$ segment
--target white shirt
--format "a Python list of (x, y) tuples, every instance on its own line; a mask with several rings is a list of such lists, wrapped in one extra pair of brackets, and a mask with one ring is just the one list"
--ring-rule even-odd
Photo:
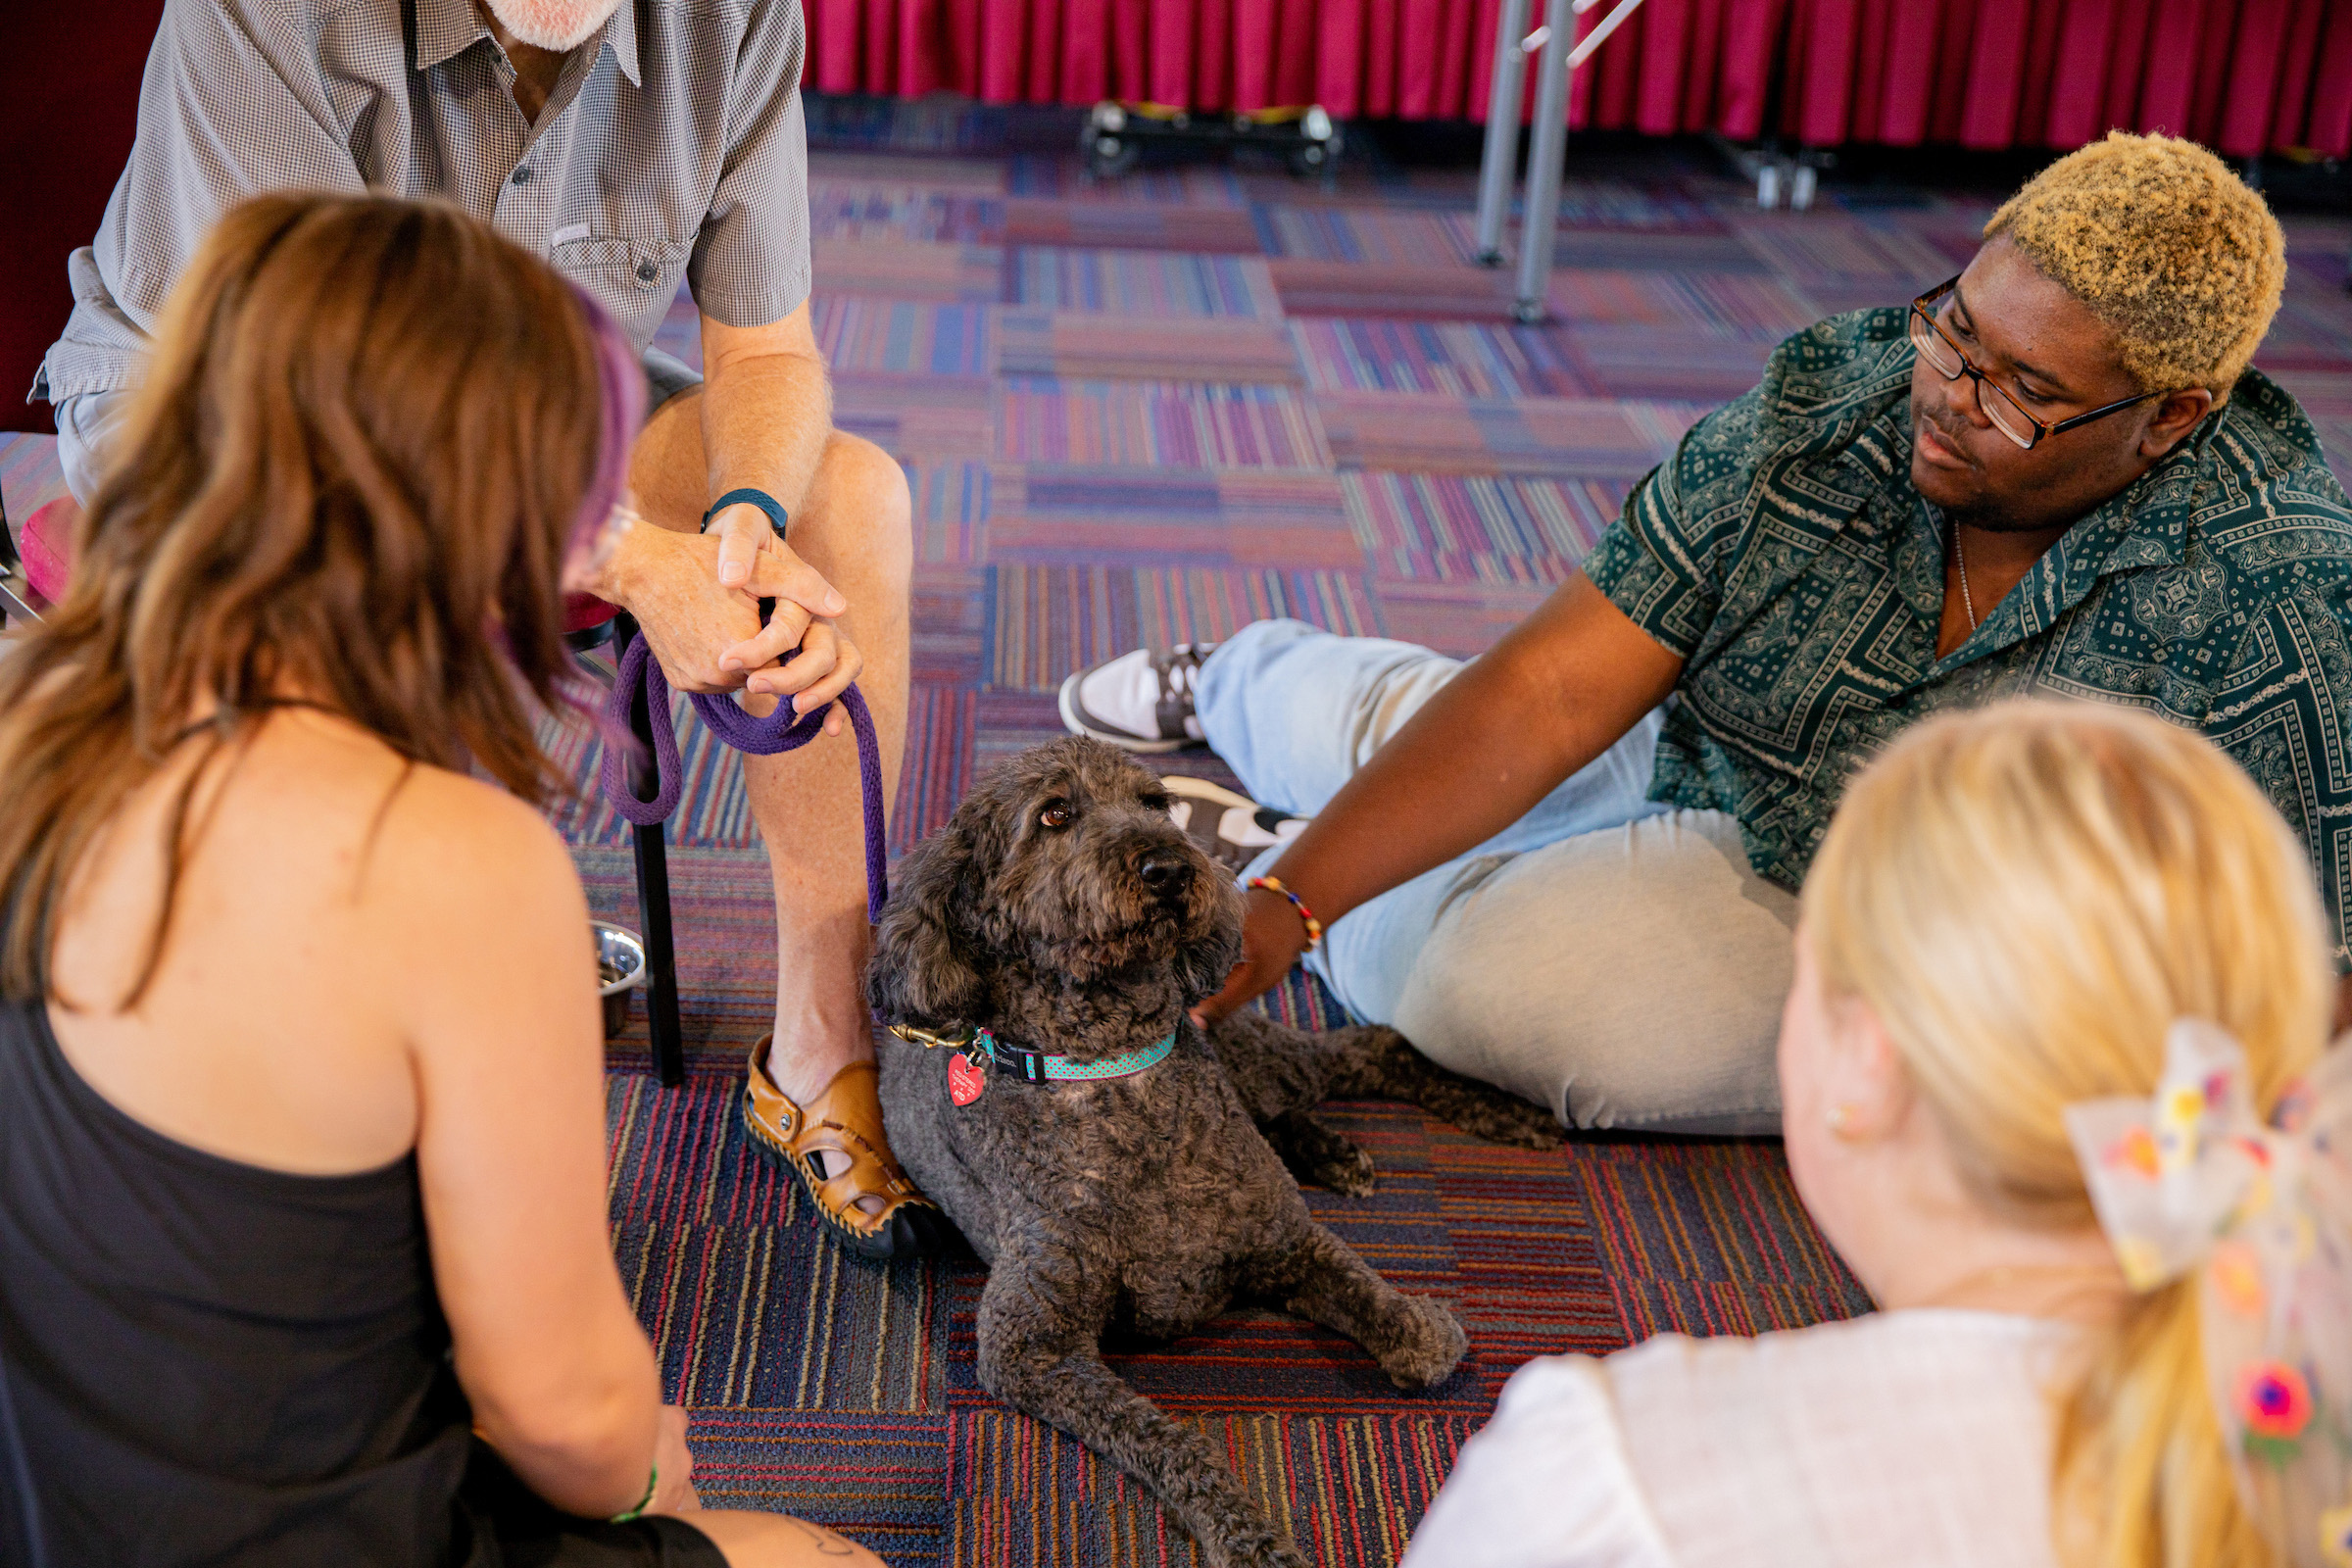
[(1410, 1544), (1402, 1568), (2054, 1568), (2049, 1510), (2052, 1392), (2076, 1331), (2061, 1322), (1983, 1312), (1922, 1308), (1748, 1339), (1662, 1336), (1609, 1357), (1550, 1356), (1528, 1363), (1506, 1384), (1494, 1417), (1470, 1443)]

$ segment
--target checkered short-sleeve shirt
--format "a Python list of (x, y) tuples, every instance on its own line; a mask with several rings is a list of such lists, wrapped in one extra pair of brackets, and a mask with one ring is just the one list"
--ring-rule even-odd
[(806, 37), (799, 0), (625, 0), (600, 32), (571, 53), (536, 124), (526, 123), (510, 93), (515, 73), (468, 0), (169, 0), (144, 74), (135, 144), (92, 245), (74, 253), (68, 267), (76, 302), (64, 338), (50, 350), (34, 393), (54, 400), (129, 386), (164, 299), (216, 218), (243, 197), (277, 188), (370, 191), (450, 198), (580, 283), (612, 313), (642, 352), (685, 279), (702, 313), (739, 327), (777, 320), (805, 301), (810, 285), (805, 123), (799, 91)]

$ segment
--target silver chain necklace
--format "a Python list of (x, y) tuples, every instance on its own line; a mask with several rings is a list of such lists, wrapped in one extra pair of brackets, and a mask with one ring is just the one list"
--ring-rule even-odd
[(1972, 636), (1979, 626), (1979, 618), (1974, 607), (1964, 550), (1957, 523), (1953, 527), (1952, 542), (1963, 593), (1964, 608), (1968, 616)]

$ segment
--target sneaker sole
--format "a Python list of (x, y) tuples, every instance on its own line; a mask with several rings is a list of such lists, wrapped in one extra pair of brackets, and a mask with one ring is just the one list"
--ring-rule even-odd
[(1078, 671), (1065, 678), (1058, 695), (1059, 714), (1067, 730), (1137, 754), (1150, 755), (1161, 754), (1206, 744), (1190, 738), (1149, 740), (1136, 736), (1095, 728), (1081, 719), (1076, 704), (1078, 687), (1086, 671)]
[(1185, 831), (1215, 862), (1239, 875), (1269, 846), (1245, 844), (1225, 836), (1221, 820), (1237, 808), (1252, 816), (1266, 808), (1261, 804), (1212, 781), (1184, 775), (1166, 775), (1159, 782), (1173, 796), (1192, 803), (1196, 818), (1204, 810), (1216, 812), (1207, 831), (1200, 831), (1198, 823), (1188, 822)]
[(1211, 802), (1223, 809), (1238, 807), (1254, 811), (1261, 808), (1261, 804), (1211, 781), (1185, 775), (1170, 775), (1160, 778), (1161, 785), (1171, 794)]

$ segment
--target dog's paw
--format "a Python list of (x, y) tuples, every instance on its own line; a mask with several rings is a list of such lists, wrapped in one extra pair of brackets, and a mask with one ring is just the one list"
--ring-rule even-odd
[(1319, 1158), (1306, 1172), (1309, 1181), (1349, 1198), (1370, 1196), (1377, 1187), (1377, 1170), (1369, 1154), (1350, 1144)]
[(1548, 1108), (1537, 1105), (1506, 1091), (1447, 1073), (1430, 1083), (1417, 1099), (1423, 1107), (1460, 1130), (1485, 1141), (1522, 1149), (1546, 1150), (1560, 1147), (1567, 1133)]
[(1377, 1172), (1369, 1155), (1345, 1135), (1321, 1123), (1309, 1111), (1292, 1110), (1276, 1115), (1259, 1129), (1291, 1174), (1300, 1183), (1318, 1185), (1348, 1197), (1364, 1197), (1375, 1191)]
[(1466, 1334), (1447, 1306), (1427, 1297), (1401, 1296), (1403, 1306), (1397, 1341), (1378, 1355), (1379, 1363), (1397, 1387), (1410, 1390), (1427, 1388), (1443, 1381), (1451, 1373), (1469, 1348)]
[(1457, 1124), (1474, 1136), (1498, 1145), (1538, 1151), (1556, 1149), (1566, 1141), (1566, 1131), (1550, 1110), (1496, 1091), (1469, 1109)]
[(1202, 1555), (1210, 1568), (1310, 1568), (1309, 1561), (1293, 1544), (1287, 1536), (1268, 1526), (1253, 1524), (1227, 1532), (1219, 1542), (1201, 1540)]

